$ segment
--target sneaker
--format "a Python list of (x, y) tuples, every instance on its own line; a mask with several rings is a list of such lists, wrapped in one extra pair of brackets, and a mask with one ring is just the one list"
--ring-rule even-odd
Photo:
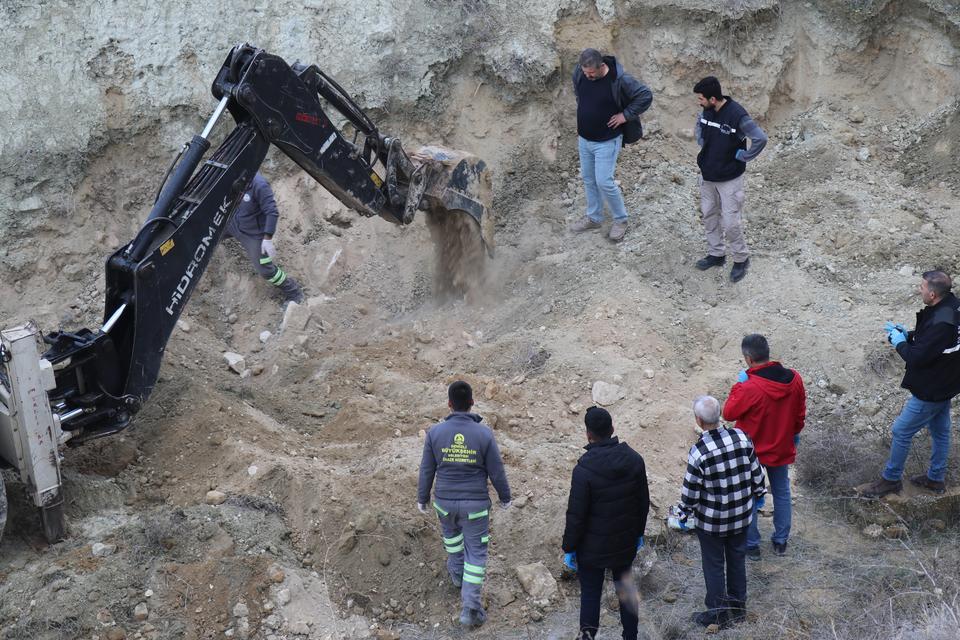
[(586, 216), (584, 216), (569, 227), (570, 231), (577, 233), (595, 229), (601, 228), (601, 223), (595, 221)]
[(746, 550), (746, 556), (748, 560), (755, 561), (761, 561), (761, 552), (759, 547), (748, 547)]
[(936, 481), (932, 480), (925, 474), (910, 477), (910, 482), (916, 486), (929, 490), (936, 494), (943, 494), (945, 491), (945, 481)]
[(869, 498), (881, 498), (891, 493), (899, 493), (902, 489), (902, 480), (892, 481), (886, 479), (882, 477), (869, 485), (860, 492), (862, 496)]
[(773, 549), (776, 555), (781, 557), (786, 555), (787, 542), (780, 543), (776, 542), (772, 542)]
[(750, 262), (748, 258), (741, 262), (736, 262), (735, 261), (730, 273), (730, 281), (736, 283), (743, 279), (745, 276)]
[(627, 226), (626, 222), (620, 221), (615, 221), (610, 228), (608, 238), (614, 242), (618, 242), (622, 240), (627, 230)]
[(725, 256), (716, 256), (708, 255), (696, 262), (695, 267), (699, 270), (704, 271), (712, 267), (717, 267), (725, 264)]
[(464, 607), (459, 618), (460, 624), (465, 627), (472, 627), (474, 628), (482, 626), (486, 620), (486, 615), (484, 609), (475, 609)]

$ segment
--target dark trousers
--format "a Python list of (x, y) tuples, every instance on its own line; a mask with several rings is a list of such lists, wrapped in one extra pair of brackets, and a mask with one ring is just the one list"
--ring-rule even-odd
[[(577, 568), (581, 591), (580, 630), (590, 632), (592, 637), (596, 635), (599, 624), (605, 569), (585, 567)], [(615, 585), (620, 605), (619, 607), (624, 640), (636, 640), (638, 636), (638, 596), (630, 565), (626, 567), (612, 570)]]
[(226, 235), (231, 236), (239, 241), (253, 266), (260, 276), (279, 289), (287, 300), (297, 300), (302, 297), (303, 293), (299, 283), (273, 262), (272, 258), (261, 253), (261, 246), (262, 236), (252, 236), (241, 232), (231, 218), (231, 225), (227, 227)]
[(747, 591), (745, 560), (747, 531), (725, 536), (709, 534), (697, 528), (696, 532), (699, 540), (706, 591), (705, 603), (708, 610), (722, 619), (741, 612), (731, 612), (730, 609), (743, 610), (745, 606)]

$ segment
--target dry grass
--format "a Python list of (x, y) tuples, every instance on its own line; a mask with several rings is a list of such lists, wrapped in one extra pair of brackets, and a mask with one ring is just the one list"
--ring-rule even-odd
[[(747, 562), (749, 621), (717, 634), (717, 638), (770, 638), (854, 640), (943, 640), (957, 637), (958, 597), (960, 590), (960, 538), (955, 534), (941, 534), (940, 539), (870, 540), (849, 537), (851, 530), (843, 524), (842, 507), (847, 499), (801, 499), (794, 510), (795, 531), (786, 558), (773, 557), (764, 546), (762, 562)], [(656, 539), (658, 561), (643, 586), (645, 613), (640, 618), (650, 639), (699, 637), (702, 633), (690, 620), (690, 614), (703, 608), (704, 585), (699, 559), (699, 546), (695, 536), (678, 534)], [(765, 519), (761, 523), (761, 532), (766, 538), (772, 523)], [(675, 602), (667, 603), (666, 594), (677, 597)], [(802, 520), (804, 525), (798, 534), (795, 525)], [(817, 535), (803, 533), (817, 529)]]
[(878, 437), (874, 443), (864, 442), (864, 438), (851, 436), (848, 426), (852, 421), (839, 416), (821, 425), (808, 427), (803, 431), (796, 464), (797, 477), (800, 482), (815, 490), (830, 494), (849, 493), (852, 487), (874, 479), (880, 474), (890, 446)]

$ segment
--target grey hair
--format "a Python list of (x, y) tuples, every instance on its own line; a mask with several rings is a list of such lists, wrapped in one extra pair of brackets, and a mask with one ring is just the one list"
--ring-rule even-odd
[(703, 395), (696, 398), (693, 404), (693, 410), (695, 415), (707, 425), (715, 425), (719, 423), (721, 415), (721, 409), (719, 401), (714, 397), (707, 395)]
[(602, 55), (597, 49), (587, 48), (582, 51), (579, 58), (579, 64), (582, 68), (593, 69), (599, 68), (603, 62)]

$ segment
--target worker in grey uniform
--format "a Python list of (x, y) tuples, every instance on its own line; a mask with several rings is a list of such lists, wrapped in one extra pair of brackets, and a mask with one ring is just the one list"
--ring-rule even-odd
[(276, 229), (279, 216), (273, 192), (267, 181), (258, 171), (237, 206), (225, 232), (239, 241), (248, 257), (259, 274), (280, 290), (284, 297), (285, 301), (302, 302), (304, 297), (301, 286), (275, 263), (276, 253), (272, 240)]
[(486, 571), (489, 537), (489, 510), (491, 505), (487, 484), (488, 478), (496, 490), (502, 509), (510, 506), (511, 494), (501, 456), (493, 433), (480, 416), (469, 412), (474, 403), (470, 384), (457, 380), (448, 387), (448, 405), (452, 412), (444, 421), (431, 427), (426, 434), (419, 474), (418, 495), (418, 510), (427, 514), (432, 487), (434, 497), (432, 505), (440, 520), (444, 547), (447, 553), (447, 567), (452, 583), (461, 590), (462, 608), (460, 623), (467, 627), (479, 627), (487, 617), (481, 603), (481, 593)]

